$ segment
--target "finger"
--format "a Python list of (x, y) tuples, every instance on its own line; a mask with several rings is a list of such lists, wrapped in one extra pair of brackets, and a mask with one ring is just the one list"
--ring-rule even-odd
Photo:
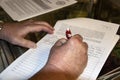
[(77, 35), (73, 35), (70, 39), (69, 38), (67, 43), (70, 45), (72, 45), (76, 44), (77, 45), (76, 43), (80, 43), (84, 41), (83, 40), (82, 36), (78, 35), (80, 34), (75, 34)]
[(48, 26), (52, 26), (51, 25), (44, 21), (37, 21), (30, 19), (31, 20), (24, 21), (23, 24), (40, 24)]
[(64, 38), (60, 39), (54, 44), (54, 47), (58, 47), (63, 45), (68, 41)]
[[(85, 42), (83, 42), (84, 49), (82, 50), (86, 52), (82, 52), (84, 53), (84, 57), (86, 58), (86, 62), (85, 63), (87, 63), (88, 59), (88, 53), (87, 55), (88, 51), (88, 44)], [(86, 66), (87, 64), (84, 65)]]
[(81, 41), (83, 41), (83, 37), (81, 35), (77, 34), (72, 37), (79, 39)]
[(40, 24), (48, 26), (49, 26), (53, 27), (51, 25), (46, 22), (42, 21), (35, 21), (32, 23), (36, 24)]
[(35, 21), (31, 19), (23, 22), (21, 23), (25, 24), (29, 24), (34, 22)]
[(51, 25), (44, 21), (39, 21), (29, 20), (28, 22), (32, 24), (36, 24), (48, 26), (53, 29)]
[(85, 42), (83, 42), (83, 45), (85, 50), (83, 51), (86, 51), (87, 54), (88, 48), (88, 44)]
[(37, 46), (35, 43), (29, 40), (27, 40), (23, 38), (20, 38), (16, 40), (14, 44), (24, 47), (29, 48), (36, 48)]
[(27, 26), (29, 27), (27, 28), (28, 32), (35, 32), (44, 31), (49, 33), (52, 34), (54, 30), (55, 29), (50, 26), (43, 25), (41, 24), (42, 25), (38, 24), (31, 24)]
[(83, 42), (84, 48), (85, 46), (88, 50), (88, 44), (85, 42)]

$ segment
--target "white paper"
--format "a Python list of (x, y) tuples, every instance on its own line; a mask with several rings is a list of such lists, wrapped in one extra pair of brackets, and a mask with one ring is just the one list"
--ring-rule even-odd
[[(48, 34), (41, 40), (36, 44), (38, 45), (37, 49), (31, 49), (26, 52), (22, 55), (6, 69), (0, 74), (0, 80), (14, 80), (12, 79), (19, 80), (27, 79), (29, 78), (39, 71), (46, 63), (48, 58), (50, 49), (57, 40), (61, 38), (66, 38), (65, 36), (65, 32), (68, 27), (71, 29), (72, 35), (77, 34), (79, 34), (83, 36), (84, 42), (85, 40), (88, 44), (88, 62), (87, 66), (82, 74), (82, 75), (79, 76), (78, 80), (96, 80), (97, 77), (105, 62), (110, 53), (117, 41), (118, 41), (119, 37), (116, 33), (118, 29), (119, 25), (111, 23), (96, 20), (84, 18), (79, 18), (77, 19), (71, 19), (58, 21), (55, 26), (55, 31), (53, 35)], [(8, 75), (10, 76), (7, 76)]]
[(45, 13), (59, 9), (73, 4), (77, 2), (76, 0), (21, 0), (23, 1), (19, 0), (3, 0), (0, 4), (1, 7), (11, 16), (13, 20), (21, 21), (27, 19), (43, 14), (45, 14)]
[[(48, 44), (48, 46), (40, 43), (41, 42), (38, 42), (38, 46), (37, 49), (31, 49), (26, 52), (22, 55), (16, 60), (0, 74), (0, 80), (26, 80), (32, 76), (37, 72), (45, 65), (49, 55), (49, 51), (50, 47)], [(7, 77), (5, 76), (8, 75)]]

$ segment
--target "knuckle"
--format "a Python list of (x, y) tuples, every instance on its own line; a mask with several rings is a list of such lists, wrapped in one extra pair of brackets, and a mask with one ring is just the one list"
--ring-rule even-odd
[(74, 36), (78, 38), (78, 39), (83, 40), (83, 37), (81, 35), (77, 34)]
[(46, 24), (48, 25), (48, 23), (44, 21), (42, 21), (39, 23)]
[(88, 50), (88, 46), (86, 42), (82, 42), (80, 45), (81, 49), (83, 53), (83, 55), (87, 56)]
[(88, 44), (85, 42), (83, 42), (84, 45), (87, 50), (88, 48)]
[(78, 34), (74, 35), (71, 39), (73, 39), (75, 41), (82, 42), (83, 41), (83, 37)]
[(17, 43), (18, 45), (18, 38), (16, 37), (12, 38), (10, 41), (11, 43), (16, 45)]

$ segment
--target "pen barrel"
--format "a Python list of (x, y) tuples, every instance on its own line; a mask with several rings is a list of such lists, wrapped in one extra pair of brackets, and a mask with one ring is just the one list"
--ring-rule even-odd
[(66, 35), (67, 39), (71, 38), (72, 35), (70, 30), (66, 30)]

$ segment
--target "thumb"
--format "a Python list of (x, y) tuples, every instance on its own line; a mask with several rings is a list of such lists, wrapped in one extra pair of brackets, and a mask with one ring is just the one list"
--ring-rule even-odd
[(63, 45), (68, 41), (64, 38), (62, 38), (58, 40), (54, 45), (54, 47), (58, 47)]
[(36, 48), (37, 47), (36, 43), (33, 42), (29, 40), (23, 38), (19, 38), (21, 39), (16, 40), (14, 44), (17, 45), (28, 48)]

